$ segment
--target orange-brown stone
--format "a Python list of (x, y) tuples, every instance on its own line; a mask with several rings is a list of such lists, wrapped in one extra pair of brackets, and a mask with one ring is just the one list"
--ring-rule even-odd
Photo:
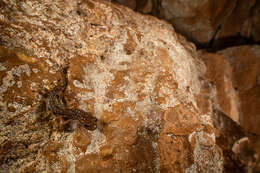
[[(197, 57), (195, 47), (183, 38), (177, 35), (171, 25), (163, 21), (150, 16), (138, 14), (125, 7), (116, 5), (106, 1), (98, 1), (90, 0), (86, 1), (66, 0), (64, 2), (56, 0), (49, 2), (20, 1), (16, 0), (13, 4), (5, 4), (1, 10), (0, 20), (2, 26), (0, 31), (1, 46), (8, 49), (6, 56), (0, 65), (1, 85), (0, 102), (11, 101), (15, 98), (28, 101), (28, 104), (20, 103), (20, 112), (14, 111), (14, 105), (1, 105), (0, 134), (0, 143), (4, 148), (6, 139), (12, 144), (7, 153), (1, 151), (0, 155), (1, 161), (0, 170), (12, 172), (32, 171), (39, 172), (123, 172), (128, 173), (141, 172), (145, 173), (170, 172), (221, 172), (223, 162), (221, 152), (215, 144), (215, 136), (212, 121), (211, 103), (205, 105), (206, 109), (200, 110), (197, 97), (201, 92), (203, 83), (198, 76), (203, 76), (205, 67)], [(97, 129), (87, 130), (83, 121), (79, 121), (83, 111), (97, 119)], [(40, 85), (50, 91), (46, 93), (41, 93)], [(30, 88), (33, 81), (37, 87)], [(16, 50), (18, 46), (22, 51)]]
[(215, 83), (216, 87), (217, 101), (219, 105), (220, 110), (230, 117), (232, 119), (242, 126), (246, 130), (260, 135), (260, 130), (258, 126), (260, 122), (259, 116), (260, 110), (258, 104), (260, 104), (259, 96), (259, 84), (258, 80), (260, 73), (259, 46), (242, 46), (240, 47), (236, 47), (217, 52), (216, 54), (210, 53), (202, 53), (201, 56), (206, 63), (208, 71), (208, 77), (211, 82)]

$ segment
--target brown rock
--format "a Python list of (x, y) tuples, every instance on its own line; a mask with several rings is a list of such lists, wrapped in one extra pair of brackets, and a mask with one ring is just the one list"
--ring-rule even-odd
[(216, 93), (216, 97), (218, 105), (220, 110), (228, 116), (239, 124), (240, 118), (239, 111), (238, 107), (239, 101), (236, 91), (233, 86), (232, 79), (232, 68), (225, 58), (220, 55), (209, 53), (203, 52), (201, 56), (207, 66), (207, 76), (210, 82), (215, 84), (217, 92)]
[[(185, 168), (191, 166), (191, 165), (194, 161), (193, 155), (189, 154), (192, 150), (191, 146), (188, 140), (187, 136), (176, 136), (172, 134), (163, 134), (159, 135), (161, 136), (158, 142), (159, 147), (160, 159), (161, 172), (170, 172), (173, 170), (177, 172), (185, 172)], [(173, 152), (174, 150), (174, 155), (168, 154), (172, 152)]]
[(154, 2), (151, 0), (137, 0), (139, 1), (133, 0), (112, 0), (112, 2), (119, 3), (117, 4), (123, 5), (132, 9), (146, 14), (152, 12)]
[[(1, 102), (9, 101), (11, 107), (7, 110), (8, 105), (2, 104), (0, 124), (1, 128), (1, 146), (5, 147), (7, 142), (12, 144), (7, 154), (1, 150), (1, 163), (0, 169), (6, 172), (20, 172), (24, 171), (47, 172), (124, 172), (128, 173), (137, 172), (222, 172), (222, 155), (215, 143), (215, 136), (211, 116), (211, 102), (204, 104), (197, 103), (203, 93), (205, 81), (199, 77), (204, 75), (204, 65), (196, 56), (194, 46), (175, 33), (171, 25), (152, 17), (140, 15), (127, 8), (102, 1), (57, 1), (35, 2), (30, 1), (6, 3), (1, 9), (1, 26), (0, 35), (3, 57), (10, 57), (1, 62)], [(82, 114), (98, 118), (97, 129), (87, 130), (84, 125)], [(21, 102), (18, 108), (27, 110), (28, 105), (30, 112), (13, 111), (14, 98), (22, 98), (29, 103)], [(32, 80), (38, 85), (48, 89), (42, 92), (39, 86), (33, 92), (28, 89)], [(19, 90), (14, 87), (20, 76), (23, 82), (30, 81)], [(28, 72), (36, 66), (41, 71), (36, 75)], [(3, 123), (13, 116), (12, 126), (8, 123)], [(45, 78), (50, 79), (45, 84)], [(78, 122), (74, 128), (74, 121)], [(202, 111), (198, 105), (203, 106)]]
[(81, 151), (78, 152), (85, 152), (88, 146), (91, 142), (90, 136), (85, 128), (78, 128), (75, 132), (74, 136), (73, 137), (73, 146), (80, 149)]
[(200, 46), (206, 46), (217, 50), (231, 46), (236, 45), (246, 44), (254, 42), (258, 43), (260, 39), (259, 34), (260, 28), (259, 19), (260, 17), (259, 13), (260, 5), (259, 1), (253, 0), (234, 0), (230, 1), (226, 0), (216, 1), (192, 1), (192, 4), (190, 1), (170, 0), (160, 0), (158, 5), (154, 4), (152, 5), (161, 14), (152, 13), (156, 16), (164, 19), (170, 22), (174, 26), (177, 31)]
[(215, 111), (214, 116), (214, 123), (215, 127), (219, 130), (219, 134), (216, 139), (217, 144), (220, 146), (223, 151), (224, 161), (224, 171), (228, 173), (237, 172), (255, 172), (259, 171), (260, 167), (259, 165), (260, 161), (259, 156), (260, 152), (259, 151), (259, 142), (260, 138), (254, 135), (244, 132), (243, 128), (233, 121), (226, 115), (218, 111)]
[(192, 110), (195, 109), (191, 106), (183, 105), (181, 104), (177, 106), (173, 108), (172, 108), (165, 112), (164, 121), (165, 119), (165, 128), (166, 126), (164, 133), (178, 135), (186, 135), (194, 131), (198, 130), (200, 128), (200, 124), (199, 117), (196, 111)]
[(117, 3), (125, 6), (130, 8), (134, 10), (135, 9), (137, 4), (136, 0), (112, 0)]
[(138, 0), (140, 1), (132, 0), (112, 0), (112, 1), (130, 8), (136, 11), (147, 14), (148, 13), (165, 20), (171, 23), (177, 31), (200, 47), (205, 47), (217, 50), (237, 45), (241, 45), (253, 43), (258, 43), (260, 39), (260, 25), (259, 21), (260, 16), (259, 13), (260, 5), (259, 1), (253, 0), (226, 0), (212, 1), (208, 0), (202, 1), (198, 0), (190, 2), (191, 1), (169, 0)]
[[(56, 134), (50, 132), (51, 128), (46, 122), (46, 120), (51, 118), (46, 111), (46, 108), (43, 103), (44, 98), (43, 93), (47, 90), (52, 89), (61, 77), (61, 73), (59, 71), (59, 67), (50, 60), (46, 59), (39, 59), (17, 50), (11, 50), (1, 47), (0, 48), (0, 57), (1, 69), (0, 73), (1, 79), (0, 97), (1, 111), (1, 142), (0, 157), (1, 171), (22, 172), (39, 172), (41, 168), (36, 166), (40, 164), (45, 169), (51, 169), (50, 163), (57, 161), (57, 157), (56, 153), (61, 147), (60, 141), (50, 140), (49, 136), (53, 137)], [(43, 164), (42, 162), (42, 157), (46, 158)], [(38, 151), (41, 155), (37, 155)]]
[(160, 16), (168, 21), (173, 24), (174, 28), (188, 38), (188, 39), (200, 44), (207, 44), (214, 36), (217, 30), (218, 26), (224, 22), (231, 13), (236, 4), (236, 0), (227, 0), (209, 1), (211, 0), (202, 1), (198, 0), (194, 1), (166, 0), (161, 0)]
[(215, 83), (216, 89), (217, 102), (219, 105), (219, 109), (243, 127), (247, 131), (255, 133), (259, 135), (260, 134), (260, 130), (258, 126), (260, 122), (259, 116), (260, 111), (259, 107), (260, 101), (259, 89), (260, 89), (258, 80), (260, 73), (259, 46), (243, 46), (241, 47), (236, 47), (217, 52), (216, 54), (210, 53), (202, 53), (201, 56), (204, 60), (208, 68), (208, 77), (211, 82)]
[(223, 50), (216, 53), (212, 53), (200, 52), (200, 55), (207, 66), (207, 76), (210, 82), (216, 87), (215, 98), (216, 105), (215, 106), (214, 123), (220, 134), (218, 135), (217, 140), (218, 145), (222, 148), (225, 160), (224, 164), (225, 172), (232, 172), (242, 170), (246, 172), (258, 171), (260, 168), (259, 164), (260, 162), (259, 158), (260, 154), (259, 149), (260, 133), (258, 124), (260, 123), (259, 118), (259, 107), (260, 101), (258, 77), (260, 74), (260, 60), (259, 58), (260, 46), (242, 46), (240, 47), (235, 47)]
[(260, 42), (260, 2), (258, 1), (256, 1), (256, 3), (252, 10), (252, 17), (248, 20), (252, 21), (252, 26), (251, 35), (256, 42)]
[[(252, 18), (256, 19), (259, 15), (256, 13), (252, 13), (252, 10), (258, 7), (255, 7), (256, 1), (254, 0), (237, 0), (236, 5), (229, 17), (221, 24), (221, 27), (219, 31), (216, 36), (213, 47), (218, 48), (227, 47), (230, 45), (239, 44), (243, 43), (241, 39), (241, 41), (237, 38), (241, 36), (245, 38), (251, 38), (252, 34), (252, 26), (253, 26), (252, 22)], [(255, 27), (254, 30), (256, 29)]]

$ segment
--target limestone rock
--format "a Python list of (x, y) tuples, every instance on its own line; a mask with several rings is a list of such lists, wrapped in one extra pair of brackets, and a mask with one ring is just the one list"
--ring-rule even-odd
[[(1, 133), (0, 141), (1, 145), (0, 152), (0, 158), (1, 172), (36, 172), (43, 168), (48, 171), (52, 170), (46, 162), (54, 163), (58, 156), (55, 151), (61, 148), (62, 139), (60, 135), (56, 135), (52, 129), (59, 128), (59, 124), (55, 123), (58, 119), (52, 117), (46, 109), (43, 95), (41, 93), (54, 87), (55, 83), (61, 78), (61, 74), (58, 72), (59, 66), (50, 59), (38, 59), (34, 56), (30, 56), (21, 51), (15, 50), (9, 50), (0, 46), (0, 57), (1, 69), (0, 73), (1, 79), (0, 99), (1, 109), (0, 115)], [(44, 156), (45, 160), (40, 159)]]
[(260, 41), (260, 2), (258, 1), (256, 1), (256, 3), (252, 10), (252, 15), (250, 19), (248, 20), (252, 21), (250, 38), (251, 36), (254, 40), (255, 41), (259, 43)]
[(232, 11), (236, 4), (236, 0), (220, 0), (216, 1), (206, 0), (195, 0), (190, 1), (172, 0), (161, 0), (160, 16), (168, 21), (173, 24), (174, 28), (188, 38), (196, 43), (203, 44), (208, 44), (215, 34), (220, 24), (222, 24), (232, 12)]
[[(200, 51), (199, 55), (204, 61), (207, 67), (207, 76), (213, 87), (215, 87), (215, 96), (211, 96), (215, 101), (215, 112), (214, 117), (215, 127), (220, 131), (220, 135), (217, 138), (217, 143), (219, 144), (223, 151), (225, 159), (225, 170), (228, 171), (234, 172), (234, 169), (243, 170), (246, 172), (259, 171), (260, 169), (260, 162), (259, 158), (260, 154), (259, 150), (260, 146), (260, 133), (259, 122), (260, 87), (259, 83), (260, 69), (260, 46), (241, 46), (226, 49), (215, 53), (209, 53), (202, 51)], [(232, 162), (236, 164), (232, 166)]]
[(201, 52), (201, 56), (205, 62), (207, 66), (208, 73), (208, 77), (211, 82), (215, 83), (216, 87), (217, 97), (217, 101), (220, 110), (243, 127), (247, 131), (260, 135), (260, 129), (258, 125), (260, 122), (259, 116), (260, 110), (258, 105), (260, 104), (260, 98), (259, 91), (260, 87), (259, 83), (260, 67), (260, 46), (242, 46), (240, 47), (229, 48), (219, 52), (215, 53), (211, 53)]
[[(215, 143), (215, 136), (212, 119), (211, 103), (209, 99), (204, 100), (203, 93), (208, 90), (204, 77), (205, 67), (202, 62), (198, 59), (193, 45), (177, 35), (170, 24), (149, 16), (144, 16), (124, 7), (101, 1), (55, 1), (17, 1), (1, 1), (0, 15), (1, 95), (0, 144), (1, 172), (124, 172), (128, 173), (137, 172), (222, 172), (222, 152)], [(88, 130), (81, 121), (87, 120), (86, 125), (90, 120), (90, 116), (98, 119), (97, 128)]]
[(201, 55), (200, 56), (204, 61), (207, 66), (207, 76), (210, 82), (214, 84), (215, 84), (216, 90), (216, 98), (217, 108), (230, 117), (231, 119), (239, 124), (241, 120), (239, 110), (239, 99), (236, 91), (233, 85), (232, 80), (233, 79), (232, 72), (232, 68), (230, 64), (226, 58), (218, 54), (211, 53), (200, 51)]
[(236, 45), (242, 45), (252, 43), (259, 43), (260, 39), (260, 23), (259, 25), (260, 17), (260, 2), (255, 0), (217, 0), (219, 1), (201, 0), (186, 1), (176, 0), (138, 0), (140, 1), (132, 0), (112, 0), (112, 1), (128, 7), (136, 11), (147, 14), (148, 13), (168, 21), (175, 27), (176, 31), (180, 33), (200, 47), (205, 47), (217, 50)]
[[(243, 44), (243, 42), (247, 42), (242, 39), (242, 38), (252, 39), (256, 40), (257, 42), (257, 36), (259, 33), (259, 29), (258, 31), (256, 30), (260, 27), (257, 27), (259, 21), (255, 20), (259, 17), (259, 13), (256, 11), (259, 11), (259, 7), (257, 7), (256, 0), (237, 0), (236, 6), (226, 20), (221, 23), (221, 27), (216, 35), (213, 47), (220, 49), (224, 47), (228, 47), (236, 44), (239, 45), (239, 44)], [(239, 38), (239, 37), (243, 37), (240, 39)]]
[(259, 144), (260, 138), (254, 135), (247, 133), (236, 123), (226, 115), (219, 111), (215, 110), (213, 117), (215, 127), (219, 130), (216, 136), (216, 141), (217, 143), (223, 151), (224, 161), (224, 173), (243, 172), (258, 172), (260, 171)]
[(125, 6), (130, 8), (134, 10), (136, 9), (137, 4), (136, 0), (114, 0), (114, 2)]
[(157, 7), (155, 5), (155, 1), (151, 0), (136, 0), (138, 1), (134, 0), (112, 0), (112, 2), (114, 2), (118, 4), (126, 6), (134, 10), (141, 12), (145, 14), (153, 12), (152, 11), (153, 7)]
[(169, 0), (160, 0), (158, 5), (153, 4), (154, 8), (159, 10), (160, 14), (153, 14), (164, 19), (172, 23), (176, 30), (195, 43), (200, 46), (207, 46), (217, 50), (231, 46), (245, 44), (254, 42), (258, 43), (260, 39), (259, 35), (260, 27), (259, 23), (260, 13), (260, 2), (255, 0), (222, 0), (218, 1), (202, 0), (191, 1)]

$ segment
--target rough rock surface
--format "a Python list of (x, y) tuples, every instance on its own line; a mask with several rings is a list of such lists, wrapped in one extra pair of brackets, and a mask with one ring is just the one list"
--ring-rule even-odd
[(260, 69), (260, 46), (241, 46), (226, 49), (215, 53), (209, 53), (202, 51), (198, 54), (204, 61), (207, 67), (207, 76), (213, 87), (215, 87), (215, 99), (214, 104), (215, 109), (214, 120), (215, 126), (219, 131), (220, 134), (217, 137), (217, 142), (223, 151), (225, 160), (225, 172), (232, 172), (235, 170), (242, 170), (245, 172), (256, 172), (260, 170), (260, 130), (259, 126), (260, 120), (260, 111), (259, 107), (260, 101), (260, 87), (259, 83)]
[(251, 32), (250, 36), (257, 42), (259, 43), (260, 41), (260, 2), (258, 1), (256, 1), (256, 3), (252, 10), (251, 15), (249, 20), (253, 23), (249, 23), (251, 24)]
[(229, 173), (237, 172), (254, 173), (258, 173), (260, 170), (260, 159), (259, 154), (260, 156), (259, 149), (260, 148), (259, 141), (259, 136), (253, 135), (255, 134), (246, 133), (241, 126), (240, 126), (231, 119), (228, 116), (215, 109), (213, 118), (215, 127), (219, 130), (216, 136), (216, 141), (217, 143), (223, 151), (224, 163), (224, 171), (222, 172)]
[(247, 131), (260, 135), (260, 126), (259, 128), (260, 120), (260, 107), (258, 106), (260, 103), (260, 81), (259, 83), (260, 75), (260, 46), (241, 46), (226, 49), (222, 51), (215, 53), (208, 53), (201, 51), (200, 54), (208, 68), (207, 75), (210, 81), (216, 84), (217, 94), (217, 101), (219, 109), (220, 110), (243, 127)]
[(246, 39), (251, 39), (255, 41), (260, 41), (259, 38), (259, 19), (260, 15), (259, 11), (260, 9), (260, 5), (259, 1), (253, 0), (237, 0), (235, 8), (233, 9), (231, 14), (230, 14), (226, 20), (221, 23), (221, 27), (217, 33), (213, 45), (213, 47), (220, 49), (235, 45), (243, 44), (247, 43)]
[[(189, 39), (199, 44), (208, 44), (215, 35), (220, 25), (225, 22), (232, 12), (236, 5), (236, 0), (220, 0), (216, 1), (206, 0), (190, 0), (186, 1), (176, 0), (155, 0), (151, 2), (146, 0), (139, 1), (133, 0), (114, 0), (112, 1), (128, 7), (132, 9), (143, 13), (150, 13), (156, 16), (164, 19), (171, 23), (177, 31), (182, 34)], [(136, 6), (150, 6), (150, 10), (148, 12), (144, 11)]]
[[(118, 4), (126, 6), (132, 9), (146, 14), (148, 13), (152, 13), (153, 9), (154, 8), (159, 7), (156, 6), (157, 2), (153, 0), (141, 0), (135, 1), (137, 0), (112, 0), (113, 1), (111, 2), (114, 2)], [(106, 1), (111, 1), (109, 0)]]
[(260, 1), (256, 0), (185, 0), (187, 1), (179, 0), (142, 0), (138, 1), (134, 0), (112, 0), (112, 1), (126, 6), (142, 13), (150, 14), (166, 20), (175, 26), (176, 31), (182, 34), (197, 45), (201, 47), (217, 50), (236, 45), (242, 45), (246, 44), (259, 43), (260, 39)]
[[(0, 117), (0, 172), (125, 172), (222, 172), (222, 152), (215, 143), (215, 132), (213, 127), (211, 103), (209, 99), (205, 100), (204, 93), (209, 87), (202, 77), (206, 67), (198, 60), (193, 46), (175, 33), (172, 26), (153, 17), (140, 15), (127, 8), (117, 6), (107, 2), (99, 1), (31, 1), (7, 1), (0, 2), (0, 61), (0, 74), (1, 78), (0, 97), (1, 108)], [(97, 128), (88, 130), (81, 121), (87, 119), (84, 115), (98, 118)], [(85, 124), (90, 125), (88, 120)]]
[(183, 34), (188, 38), (196, 43), (203, 44), (208, 44), (214, 36), (220, 24), (225, 21), (232, 11), (236, 4), (236, 0), (219, 0), (215, 1), (209, 0), (190, 0), (186, 1), (176, 0), (161, 0), (160, 17), (165, 19), (172, 23), (176, 30)]
[(160, 0), (159, 5), (155, 6), (155, 3), (153, 7), (159, 9), (160, 13), (159, 16), (173, 24), (176, 29), (185, 36), (199, 45), (204, 45), (211, 48), (218, 49), (225, 48), (229, 46), (245, 44), (253, 42), (260, 42), (259, 32), (260, 30), (259, 24), (260, 12), (260, 2), (255, 0), (220, 0), (216, 1), (208, 0), (183, 1), (177, 0)]

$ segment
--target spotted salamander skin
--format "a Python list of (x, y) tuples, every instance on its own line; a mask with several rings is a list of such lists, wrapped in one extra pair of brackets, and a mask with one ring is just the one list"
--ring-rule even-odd
[(75, 109), (56, 109), (52, 111), (54, 112), (52, 113), (62, 115), (73, 117), (71, 118), (77, 120), (82, 124), (89, 130), (95, 130), (97, 127), (97, 119), (90, 114), (90, 113), (82, 111), (83, 110)]
[(48, 99), (48, 106), (51, 111), (55, 114), (63, 115), (69, 118), (71, 118), (77, 120), (82, 124), (89, 130), (95, 130), (97, 127), (97, 119), (90, 114), (90, 113), (77, 109), (67, 109), (65, 103), (62, 102), (63, 97), (64, 99), (63, 93), (66, 89), (63, 84), (63, 86), (57, 86), (54, 90), (50, 92)]

